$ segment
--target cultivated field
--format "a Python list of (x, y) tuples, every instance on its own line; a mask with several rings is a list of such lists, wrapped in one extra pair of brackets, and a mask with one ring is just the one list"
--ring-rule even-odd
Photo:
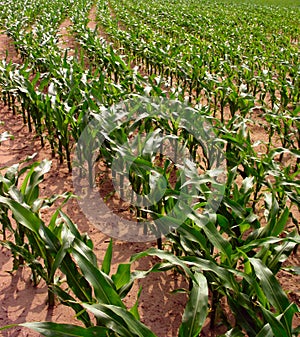
[(145, 0), (56, 0), (50, 1), (0, 0), (0, 225), (0, 330), (4, 336), (132, 336), (187, 337), (208, 336), (291, 337), (300, 335), (300, 227), (299, 223), (300, 191), (300, 65), (299, 60), (300, 4), (291, 0), (227, 0), (179, 1)]

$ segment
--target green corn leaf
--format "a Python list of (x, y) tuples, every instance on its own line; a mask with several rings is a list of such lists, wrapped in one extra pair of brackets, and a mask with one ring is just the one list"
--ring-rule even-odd
[(224, 231), (228, 231), (230, 228), (230, 224), (228, 218), (220, 214), (217, 214), (217, 217), (218, 223), (220, 226)]
[(295, 303), (291, 303), (289, 307), (286, 309), (284, 313), (280, 314), (277, 318), (284, 324), (286, 324), (286, 328), (288, 328), (288, 331), (292, 330), (293, 319), (295, 314), (298, 313), (300, 313), (300, 309)]
[(200, 217), (193, 217), (193, 219), (198, 226), (204, 231), (209, 240), (213, 245), (215, 248), (220, 250), (227, 258), (229, 262), (229, 264), (231, 263), (232, 253), (232, 249), (231, 245), (228, 240), (225, 240), (217, 229), (215, 225), (210, 221), (205, 221), (204, 219), (204, 226), (203, 224)]
[(48, 225), (48, 229), (53, 232), (54, 232), (57, 227), (57, 221), (59, 213), (59, 210), (56, 210), (52, 215)]
[(39, 162), (34, 162), (33, 164), (23, 167), (19, 170), (18, 176), (20, 176), (24, 174), (25, 172), (29, 170), (29, 171), (24, 178), (24, 179), (20, 188), (20, 190), (24, 196), (26, 189), (26, 187), (30, 179), (32, 173), (33, 173), (35, 166), (36, 168), (39, 164)]
[(129, 263), (125, 263), (127, 264), (119, 264), (118, 267), (117, 271), (113, 276), (112, 274), (112, 279), (115, 285), (117, 290), (121, 289), (124, 286), (129, 283), (131, 279), (131, 275), (130, 270), (131, 264)]
[(79, 252), (96, 268), (98, 268), (97, 259), (92, 249), (84, 243), (81, 239), (75, 238), (73, 242), (73, 249), (74, 249)]
[(55, 254), (57, 259), (53, 268), (53, 273), (60, 263), (60, 268), (62, 272), (66, 275), (69, 287), (73, 290), (74, 294), (82, 301), (92, 301), (92, 290), (87, 281), (78, 271), (77, 267), (70, 255), (67, 251), (68, 243), (70, 244), (72, 241), (68, 240), (70, 239), (65, 240), (67, 246), (61, 249), (61, 245), (59, 241), (52, 231), (47, 227), (43, 225), (40, 230), (39, 233), (46, 247), (50, 252)]
[(291, 331), (285, 329), (284, 325), (278, 320), (275, 314), (261, 306), (261, 309), (266, 320), (269, 323), (274, 334), (274, 336), (291, 337)]
[(110, 305), (97, 304), (91, 305), (87, 304), (83, 304), (84, 307), (95, 315), (102, 324), (119, 334), (120, 336), (137, 337), (135, 336), (144, 337), (156, 337), (154, 333), (149, 330), (146, 326), (137, 320), (136, 320), (134, 316), (124, 308), (118, 306)]
[(285, 241), (282, 244), (275, 247), (274, 252), (268, 261), (268, 267), (272, 272), (277, 273), (283, 262), (287, 260), (288, 257), (291, 253), (294, 248), (295, 248), (296, 244), (295, 242)]
[(257, 337), (274, 337), (274, 334), (272, 329), (269, 323), (267, 323), (259, 332), (256, 336)]
[(64, 305), (68, 306), (74, 310), (76, 314), (77, 319), (82, 321), (86, 327), (90, 327), (92, 324), (89, 315), (80, 303), (77, 302), (75, 298), (74, 298), (67, 292), (57, 285), (52, 285), (51, 284), (50, 289), (59, 299)]
[(286, 207), (278, 220), (275, 224), (271, 231), (270, 235), (275, 236), (276, 236), (282, 233), (287, 223), (289, 216), (289, 209), (290, 208)]
[(299, 276), (300, 274), (300, 267), (298, 266), (290, 266), (282, 269), (292, 274), (297, 275)]
[(208, 313), (208, 288), (207, 281), (205, 277), (202, 273), (195, 272), (195, 278), (197, 281), (197, 283), (193, 282), (193, 287), (190, 293), (189, 299), (185, 308), (184, 315), (183, 313), (182, 323), (179, 329), (179, 337), (197, 337), (201, 330)]
[(129, 311), (135, 318), (136, 319), (140, 321), (140, 317), (138, 309), (139, 299), (141, 294), (142, 288), (143, 287), (140, 287), (138, 292), (137, 295), (137, 299), (135, 303), (130, 309)]
[(239, 291), (239, 287), (234, 277), (235, 271), (228, 268), (228, 269), (218, 266), (215, 262), (193, 256), (187, 256), (181, 258), (182, 262), (184, 262), (189, 265), (194, 266), (201, 269), (201, 270), (206, 271), (213, 272), (221, 281), (223, 285), (223, 286), (238, 292)]
[(69, 286), (77, 297), (82, 301), (92, 301), (92, 289), (88, 282), (79, 272), (76, 265), (69, 254), (66, 254), (66, 255), (63, 260), (60, 268), (65, 275), (66, 275), (67, 279), (68, 286)]
[(281, 216), (281, 221), (276, 225), (277, 221), (277, 217), (280, 211), (278, 202), (272, 193), (265, 193), (265, 203), (267, 214), (267, 219), (268, 221), (266, 226), (261, 229), (260, 236), (262, 237), (269, 236), (273, 235), (273, 231), (275, 227), (277, 233), (283, 225), (283, 222), (285, 219), (286, 208), (283, 214), (284, 215), (283, 219)]
[(253, 239), (250, 241), (247, 239), (244, 245), (241, 247), (242, 251), (246, 253), (252, 250), (257, 247), (268, 247), (271, 243), (271, 245), (283, 242), (284, 240), (285, 242), (285, 238), (271, 237), (265, 237), (267, 238), (262, 238), (254, 240)]
[(111, 266), (112, 257), (112, 253), (113, 243), (111, 238), (110, 241), (104, 257), (101, 270), (106, 274), (109, 275)]
[(95, 305), (92, 305), (84, 303), (83, 305), (85, 309), (92, 313), (97, 319), (97, 320), (101, 325), (106, 327), (111, 331), (112, 331), (118, 335), (116, 336), (129, 337), (136, 337), (136, 335), (132, 333), (131, 332), (128, 328), (128, 327), (122, 316), (115, 315), (113, 311), (110, 310), (105, 306), (99, 304)]
[(51, 279), (53, 278), (56, 271), (60, 266), (62, 262), (65, 257), (70, 246), (71, 245), (67, 242), (64, 242), (61, 246), (56, 255), (50, 272), (49, 279)]
[(13, 213), (13, 215), (17, 222), (36, 233), (38, 233), (40, 226), (44, 224), (43, 223), (41, 219), (39, 219), (36, 215), (26, 208), (15, 201), (7, 198), (5, 197), (0, 196), (0, 203), (1, 203), (5, 205), (11, 209)]
[[(25, 189), (24, 195), (25, 201), (28, 205), (30, 205), (37, 199), (39, 192), (38, 185), (43, 179), (44, 174), (48, 172), (50, 172), (49, 171), (51, 167), (51, 161), (44, 159), (37, 167), (33, 167), (28, 174), (30, 177), (29, 182)], [(20, 188), (24, 190), (23, 186)]]
[[(273, 312), (269, 311), (264, 308), (262, 310), (264, 315), (265, 315), (271, 326), (275, 336), (282, 332), (282, 336), (292, 336), (292, 330), (293, 318), (295, 314), (300, 312), (300, 310), (295, 303), (291, 303), (289, 307), (282, 313), (281, 314), (276, 316)], [(273, 322), (274, 318), (276, 320)]]
[(3, 330), (1, 331), (9, 329), (16, 327), (18, 327), (18, 324), (12, 324), (8, 325), (5, 326), (1, 327), (0, 326), (0, 331)]
[(180, 227), (177, 228), (178, 233), (182, 234), (181, 235), (181, 240), (187, 241), (191, 241), (197, 244), (200, 244), (201, 248), (210, 254), (210, 252), (207, 246), (207, 240), (205, 236), (205, 235), (202, 234), (197, 227), (193, 227), (186, 225), (188, 224), (183, 223)]
[(247, 215), (247, 214), (244, 208), (239, 204), (233, 200), (232, 200), (228, 197), (224, 196), (223, 201), (223, 203), (233, 211), (236, 215), (242, 219), (246, 217)]
[(253, 288), (257, 296), (260, 303), (264, 306), (266, 306), (268, 302), (267, 298), (264, 293), (255, 277), (251, 277), (252, 271), (252, 269), (251, 264), (247, 255), (243, 250), (239, 249), (236, 250), (241, 254), (241, 255), (244, 259), (244, 271), (247, 275), (244, 276), (244, 278)]
[(143, 324), (138, 320), (136, 320), (134, 316), (129, 312), (122, 308), (114, 306), (107, 306), (117, 315), (118, 315), (123, 318), (130, 330), (138, 336), (143, 337), (156, 337), (154, 333), (151, 331)]
[(8, 194), (10, 198), (21, 204), (25, 201), (24, 200), (22, 193), (19, 190), (15, 185), (14, 185), (10, 187), (8, 191)]
[(174, 255), (164, 251), (153, 248), (151, 248), (147, 250), (146, 251), (135, 254), (131, 257), (130, 261), (133, 262), (143, 257), (150, 256), (156, 256), (163, 260), (165, 260), (172, 264), (174, 266), (178, 266), (182, 268), (190, 278), (196, 282), (197, 282), (194, 276), (194, 275), (186, 265), (185, 263), (175, 256)]
[(74, 325), (66, 324), (62, 324), (51, 322), (36, 322), (32, 323), (24, 323), (19, 325), (25, 327), (26, 327), (36, 331), (47, 337), (107, 337), (107, 329), (103, 327), (97, 327), (99, 326), (94, 327), (86, 328)]
[(262, 288), (266, 296), (272, 305), (281, 313), (285, 311), (285, 309), (289, 307), (290, 303), (286, 295), (282, 289), (279, 283), (271, 271), (259, 259), (253, 258), (249, 258), (250, 262), (254, 268), (256, 276), (257, 276), (261, 283)]
[(253, 310), (252, 303), (248, 303), (251, 301), (248, 296), (242, 293), (239, 293), (238, 296), (234, 297), (228, 295), (227, 297), (228, 303), (236, 318), (238, 326), (242, 328), (246, 332), (249, 337), (256, 337), (257, 331), (261, 330), (262, 324), (257, 314), (257, 310)]
[(59, 214), (62, 219), (63, 220), (64, 220), (71, 232), (77, 239), (81, 240), (81, 235), (76, 226), (68, 216), (64, 212), (59, 209)]
[(248, 177), (243, 180), (242, 185), (240, 191), (241, 194), (246, 194), (251, 188), (252, 190), (253, 185), (254, 185), (253, 183), (254, 177)]
[[(58, 259), (55, 266), (53, 267), (53, 271), (61, 260), (60, 270), (66, 275), (69, 287), (70, 287), (78, 298), (82, 301), (92, 301), (92, 290), (88, 282), (83, 276), (79, 274), (78, 269), (76, 265), (70, 255), (65, 249), (61, 249), (61, 245), (59, 241), (52, 231), (47, 227), (42, 224), (40, 229), (39, 234), (43, 241), (43, 243), (46, 247), (51, 253), (58, 254)], [(61, 262), (62, 255), (63, 258)]]
[(20, 174), (19, 172), (18, 174), (18, 170), (20, 166), (20, 164), (15, 164), (9, 167), (8, 167), (3, 178), (2, 174), (0, 177), (1, 178), (1, 182), (3, 181), (7, 186), (8, 184), (7, 188), (12, 185), (16, 184), (16, 180)]
[(97, 299), (100, 303), (113, 304), (121, 307), (125, 307), (119, 296), (116, 291), (113, 287), (113, 283), (111, 279), (107, 275), (97, 268), (85, 257), (77, 250), (73, 248), (72, 252), (75, 259), (83, 273), (83, 274), (93, 288)]

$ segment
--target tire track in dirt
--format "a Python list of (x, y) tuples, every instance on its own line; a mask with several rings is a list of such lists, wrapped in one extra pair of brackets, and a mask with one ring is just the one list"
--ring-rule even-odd
[(79, 51), (79, 45), (76, 41), (75, 37), (70, 33), (70, 26), (72, 26), (72, 23), (70, 19), (66, 18), (60, 25), (58, 29), (58, 33), (57, 33), (59, 37), (58, 42), (58, 47), (59, 47), (64, 51), (68, 51), (68, 56), (74, 56), (77, 48)]

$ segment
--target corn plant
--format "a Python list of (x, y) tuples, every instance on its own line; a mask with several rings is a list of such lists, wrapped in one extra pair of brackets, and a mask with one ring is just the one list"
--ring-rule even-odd
[[(51, 294), (56, 294), (62, 303), (72, 308), (77, 313), (77, 318), (85, 324), (85, 329), (77, 326), (63, 325), (52, 323), (36, 323), (23, 325), (34, 329), (39, 332), (57, 336), (61, 334), (65, 334), (67, 329), (72, 335), (80, 333), (84, 335), (92, 333), (107, 336), (107, 334), (123, 336), (156, 336), (139, 321), (136, 305), (128, 312), (122, 299), (129, 292), (135, 277), (130, 272), (130, 264), (120, 264), (115, 275), (109, 276), (112, 254), (112, 241), (103, 260), (102, 267), (98, 267), (95, 255), (92, 250), (92, 243), (86, 236), (82, 236), (69, 218), (59, 210), (55, 212), (49, 226), (45, 226), (42, 220), (33, 212), (14, 200), (7, 197), (0, 196), (1, 205), (9, 208), (20, 226), (24, 226), (30, 233), (31, 239), (30, 244), (37, 254), (31, 256), (29, 252), (11, 243), (5, 242), (7, 246), (22, 256), (38, 274), (46, 280)], [(68, 289), (60, 287), (60, 283), (54, 282), (54, 277), (58, 267), (65, 274)], [(45, 275), (45, 271), (41, 263), (36, 261), (37, 256), (43, 259), (49, 275)], [(63, 222), (56, 224), (59, 213)], [(96, 326), (92, 321), (90, 315), (96, 317)], [(39, 251), (35, 248), (38, 243)]]
[[(43, 199), (39, 198), (39, 185), (43, 180), (44, 175), (49, 171), (51, 164), (49, 161), (45, 160), (40, 163), (36, 163), (22, 167), (15, 165), (7, 169), (5, 174), (1, 176), (1, 216), (3, 240), (0, 243), (11, 250), (14, 257), (14, 265), (13, 269), (17, 269), (27, 263), (32, 271), (33, 284), (36, 286), (39, 282), (38, 277), (43, 278), (47, 284), (54, 282), (53, 260), (51, 255), (48, 252), (44, 244), (44, 238), (38, 233), (32, 232), (28, 225), (24, 224), (24, 215), (17, 213), (22, 210), (28, 218), (28, 222), (40, 221), (39, 214), (40, 210), (53, 204), (59, 197), (69, 198), (71, 194), (60, 195), (55, 195), (49, 198)], [(50, 306), (54, 306), (54, 299), (53, 294), (49, 291), (48, 301)], [(13, 221), (9, 218), (8, 210), (11, 208), (15, 209), (13, 216)], [(55, 228), (55, 216), (51, 220), (50, 227)], [(23, 179), (22, 185), (18, 186), (20, 179)], [(44, 263), (39, 262), (40, 257)], [(7, 231), (9, 231), (9, 236), (7, 236)]]

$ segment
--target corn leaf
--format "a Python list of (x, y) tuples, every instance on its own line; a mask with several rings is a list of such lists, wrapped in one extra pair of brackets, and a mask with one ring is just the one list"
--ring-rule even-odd
[(17, 202), (8, 198), (1, 196), (0, 197), (0, 202), (8, 207), (12, 210), (15, 220), (19, 223), (36, 233), (38, 233), (40, 227), (43, 223), (41, 219), (39, 218), (32, 212)]
[(269, 300), (272, 305), (281, 313), (285, 311), (285, 309), (289, 307), (290, 303), (286, 295), (279, 284), (277, 280), (271, 271), (263, 264), (261, 260), (254, 258), (249, 258), (250, 263), (253, 265), (256, 275), (259, 279), (266, 296)]
[(97, 304), (90, 305), (88, 304), (83, 304), (83, 306), (94, 314), (101, 322), (103, 324), (108, 327), (122, 336), (127, 336), (134, 337), (132, 336), (147, 337), (156, 337), (154, 333), (149, 330), (145, 325), (140, 322), (129, 312), (124, 308), (118, 307), (120, 306)]
[(97, 300), (102, 303), (111, 304), (116, 305), (121, 307), (125, 307), (119, 296), (114, 288), (112, 287), (113, 283), (107, 275), (97, 268), (85, 257), (77, 250), (73, 248), (72, 252), (75, 259), (83, 273), (84, 277), (88, 280), (91, 286), (93, 287)]
[(102, 263), (102, 267), (101, 269), (105, 274), (109, 275), (111, 266), (112, 256), (112, 238), (110, 241), (107, 249)]
[(88, 313), (87, 312), (80, 303), (78, 303), (74, 297), (73, 297), (67, 292), (57, 285), (51, 285), (50, 288), (51, 291), (58, 296), (59, 300), (65, 305), (68, 306), (74, 310), (76, 314), (77, 319), (82, 321), (86, 327), (90, 327), (92, 325), (91, 320)]
[(274, 334), (272, 329), (269, 323), (267, 323), (259, 332), (256, 336), (257, 337), (274, 337)]
[(113, 280), (117, 290), (121, 289), (124, 286), (130, 282), (131, 274), (130, 275), (130, 270), (131, 264), (127, 263), (128, 264), (119, 264), (118, 267), (117, 272), (113, 275), (112, 276), (112, 280)]
[(184, 315), (183, 313), (182, 323), (179, 329), (179, 337), (197, 337), (201, 330), (208, 313), (208, 288), (207, 281), (204, 275), (199, 272), (195, 272), (195, 278), (197, 281), (197, 283), (193, 282), (193, 287), (190, 293), (189, 299), (185, 308)]
[(24, 323), (19, 325), (32, 329), (36, 331), (47, 337), (96, 337), (94, 336), (101, 337), (107, 337), (107, 329), (103, 327), (97, 327), (99, 326), (94, 327), (86, 328), (74, 325), (66, 324), (62, 324), (51, 322), (35, 322), (33, 323)]

